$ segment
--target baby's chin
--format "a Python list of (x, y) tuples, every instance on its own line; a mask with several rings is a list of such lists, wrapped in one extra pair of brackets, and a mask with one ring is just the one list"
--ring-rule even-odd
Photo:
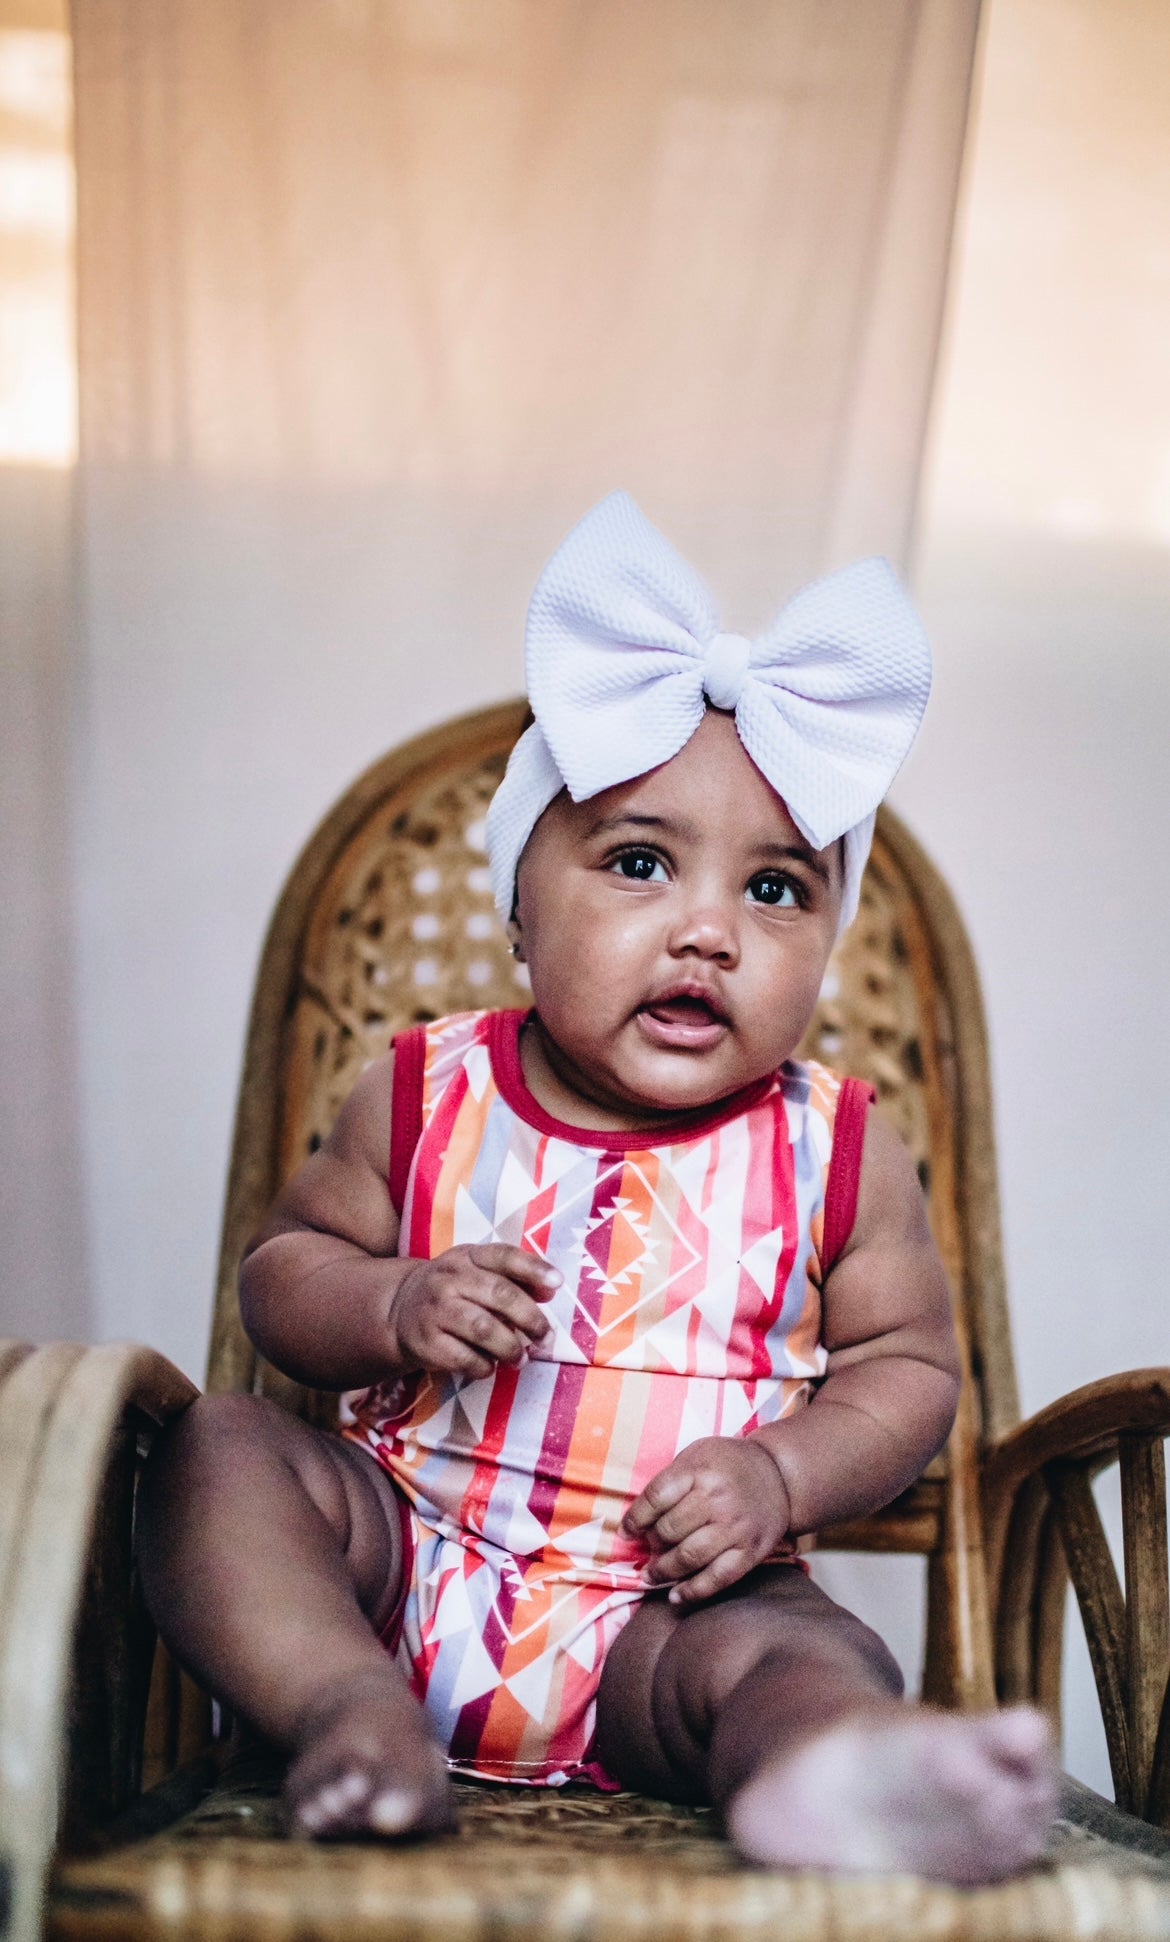
[[(743, 1058), (733, 1032), (720, 1033), (712, 1044), (668, 1044), (647, 1033), (636, 1013), (600, 1044), (570, 1027), (560, 1038), (537, 1008), (537, 1019), (547, 1058), (561, 1085), (576, 1094), (582, 1105), (610, 1116), (615, 1127), (659, 1126), (714, 1110), (770, 1075), (783, 1060), (782, 1051), (773, 1063), (767, 1054), (758, 1066)], [(572, 1111), (560, 1115), (572, 1119)]]
[(616, 1105), (639, 1117), (677, 1117), (714, 1109), (758, 1082), (775, 1068), (769, 1066), (762, 1072), (743, 1069), (738, 1062), (729, 1062), (715, 1052), (646, 1046), (629, 1059), (617, 1061), (597, 1079)]

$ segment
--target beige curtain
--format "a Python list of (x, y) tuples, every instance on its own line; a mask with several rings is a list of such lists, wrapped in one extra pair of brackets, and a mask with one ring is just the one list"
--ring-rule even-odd
[(333, 793), (381, 748), (422, 725), (518, 688), (525, 593), (552, 544), (596, 497), (623, 485), (713, 579), (729, 626), (751, 627), (806, 576), (866, 550), (906, 554), (932, 376), (976, 26), (976, 0), (279, 0), (75, 0), (82, 456), (79, 500), (85, 763), (82, 784), (82, 1076), (100, 1326), (157, 1341), (197, 1373), (201, 1367), (221, 1178), (247, 990), (266, 910), (298, 842)]
[(80, 1149), (77, 1036), (75, 1019), (73, 890), (70, 865), (70, 735), (74, 704), (69, 600), (70, 474), (54, 467), (0, 464), (0, 1095), (8, 1134), (0, 1181), (0, 1333), (24, 1338), (85, 1337), (90, 1329), (84, 1227), (84, 1160)]
[(64, 0), (0, 0), (0, 1093), (7, 1136), (0, 1176), (0, 1335), (84, 1337), (88, 1331), (73, 966), (74, 920), (70, 846), (74, 680), (70, 575), (73, 426), (71, 102)]

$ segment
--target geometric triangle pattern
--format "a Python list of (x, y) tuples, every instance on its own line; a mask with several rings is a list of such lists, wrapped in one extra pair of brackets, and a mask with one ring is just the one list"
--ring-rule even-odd
[(516, 1367), (501, 1365), (482, 1379), (431, 1374), (400, 1377), (354, 1398), (346, 1436), (372, 1454), (406, 1498), (414, 1547), (399, 1652), (455, 1768), (491, 1778), (548, 1783), (595, 1774), (592, 1743), (597, 1691), (609, 1646), (645, 1595), (647, 1550), (620, 1529), (626, 1509), (656, 1473), (699, 1437), (741, 1437), (802, 1407), (824, 1370), (817, 1248), (839, 1082), (825, 1067), (793, 1063), (675, 1139), (581, 1133), (550, 1120), (526, 1089), (519, 1059), (519, 1014), (468, 1014), (426, 1027), (422, 1132), (410, 1172), (401, 1221), (400, 1252), (422, 1260), (461, 1246), (503, 1241), (555, 1264), (564, 1279), (544, 1309), (551, 1331)]

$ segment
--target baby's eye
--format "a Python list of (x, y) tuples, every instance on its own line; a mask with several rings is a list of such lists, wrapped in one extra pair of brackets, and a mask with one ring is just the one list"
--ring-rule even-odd
[(639, 882), (666, 881), (666, 872), (662, 861), (652, 850), (632, 849), (621, 852), (613, 861), (612, 868), (628, 880)]
[(799, 888), (792, 878), (779, 871), (760, 872), (750, 880), (747, 887), (748, 899), (771, 907), (796, 908), (803, 906), (803, 899)]

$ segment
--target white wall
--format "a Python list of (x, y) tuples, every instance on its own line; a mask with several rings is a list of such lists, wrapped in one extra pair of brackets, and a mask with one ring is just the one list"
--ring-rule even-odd
[[(924, 732), (893, 796), (951, 882), (974, 938), (990, 1020), (1010, 1301), (1025, 1411), (1110, 1371), (1170, 1361), (1170, 1284), (1164, 1242), (1170, 1138), (1170, 1033), (1164, 996), (1170, 952), (1167, 856), (1170, 846), (1170, 238), (1170, 11), (1164, 5), (1073, 0), (991, 0), (979, 107), (921, 526), (916, 589), (936, 647), (936, 685)], [(1072, 1770), (1108, 1793), (1108, 1771), (1084, 1645), (1070, 1628), (1065, 1755)], [(863, 1599), (909, 1649), (900, 1567), (887, 1565)], [(828, 1568), (843, 1597), (860, 1585), (860, 1565), (835, 1559)], [(1116, 1493), (1104, 1493), (1116, 1538)]]
[(922, 529), (918, 589), (938, 650), (938, 682), (929, 731), (906, 771), (898, 797), (952, 878), (972, 929), (991, 1013), (1005, 1219), (1024, 1407), (1113, 1368), (1169, 1359), (1170, 1311), (1160, 1234), (1170, 1142), (1170, 1039), (1162, 1001), (1170, 933), (1166, 893), (1170, 805), (1166, 752), (1170, 713), (1170, 193), (1170, 11), (1156, 3), (1098, 6), (1091, 0), (1004, 0), (992, 6), (982, 100)]

